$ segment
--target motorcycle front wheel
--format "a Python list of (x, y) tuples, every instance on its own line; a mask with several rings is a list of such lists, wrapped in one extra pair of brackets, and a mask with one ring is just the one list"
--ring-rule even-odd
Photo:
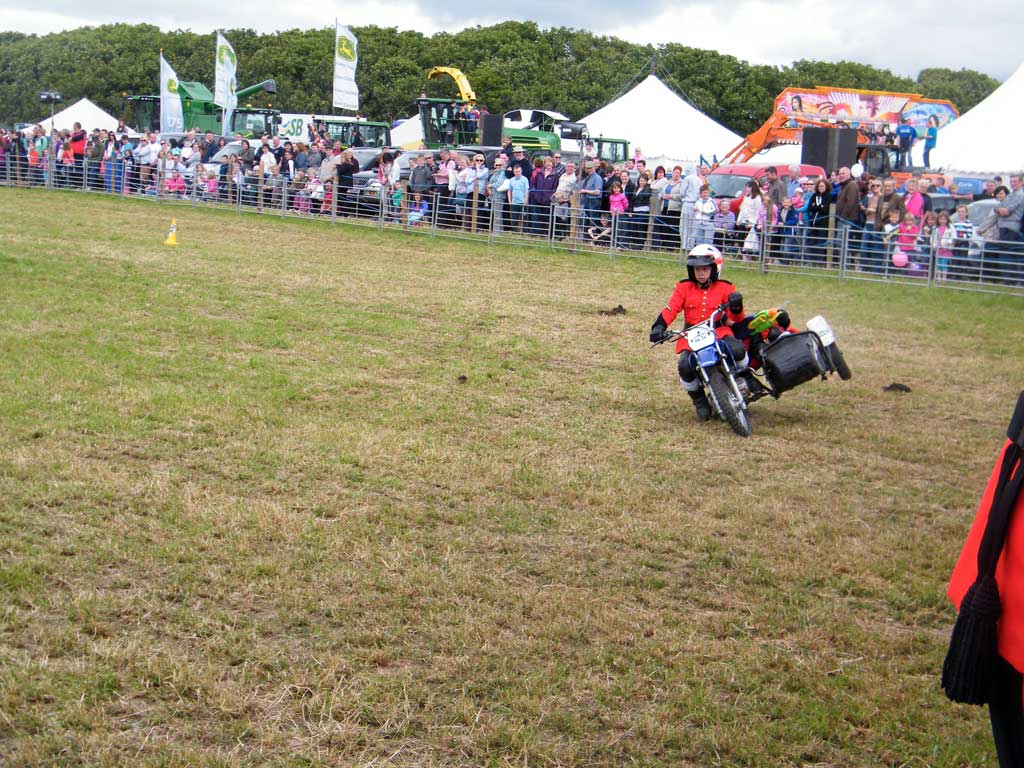
[(730, 384), (723, 373), (719, 370), (711, 370), (709, 378), (709, 385), (721, 411), (721, 414), (735, 434), (746, 437), (751, 436), (752, 430), (746, 410), (742, 408), (742, 404), (736, 402), (736, 397)]

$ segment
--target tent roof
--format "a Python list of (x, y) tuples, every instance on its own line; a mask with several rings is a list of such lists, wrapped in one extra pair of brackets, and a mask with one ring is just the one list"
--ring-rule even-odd
[(975, 107), (939, 131), (935, 148), (932, 152), (933, 164), (952, 169), (982, 172), (1010, 172), (1024, 170), (1024, 147), (1015, 137), (1015, 130), (1024, 120), (1024, 62), (1011, 77)]
[(592, 137), (602, 135), (629, 140), (632, 149), (640, 148), (645, 155), (670, 157), (675, 159), (697, 161), (701, 155), (710, 160), (714, 156), (721, 157), (741, 141), (742, 137), (727, 129), (684, 101), (654, 75), (649, 75), (645, 80), (616, 100), (582, 119)]
[[(80, 123), (84, 130), (90, 131), (94, 128), (111, 130), (117, 128), (118, 120), (107, 113), (88, 99), (83, 98), (61, 111), (54, 114), (52, 122), (58, 130), (72, 129), (75, 122)], [(49, 134), (52, 127), (50, 117), (37, 121)], [(28, 130), (34, 127), (34, 123)]]

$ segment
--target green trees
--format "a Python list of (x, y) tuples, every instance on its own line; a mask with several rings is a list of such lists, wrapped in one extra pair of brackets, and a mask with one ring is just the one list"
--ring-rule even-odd
[[(541, 29), (534, 22), (508, 22), (426, 37), (420, 33), (373, 26), (354, 28), (359, 41), (360, 64), (357, 77), (364, 116), (386, 121), (413, 114), (413, 101), (423, 90), (432, 96), (456, 96), (451, 80), (426, 81), (425, 74), (433, 66), (456, 66), (466, 73), (481, 103), (494, 113), (525, 106), (553, 109), (577, 119), (605, 105), (631, 82), (641, 80), (656, 49), (565, 27)], [(182, 80), (196, 80), (212, 86), (214, 35), (183, 31), (163, 32), (151, 25), (112, 24), (41, 36), (0, 32), (0, 124), (35, 119), (47, 112), (38, 101), (39, 90), (61, 90), (67, 103), (86, 95), (110, 113), (127, 118), (121, 94), (157, 93), (158, 52), (162, 49)], [(999, 86), (995, 79), (972, 70), (923, 69), (916, 81), (868, 65), (851, 62), (796, 61), (789, 67), (757, 66), (716, 52), (671, 44), (658, 50), (658, 74), (677, 92), (715, 120), (743, 135), (752, 131), (770, 114), (773, 97), (785, 87), (823, 85), (918, 92), (931, 98), (949, 98), (963, 113)], [(278, 96), (258, 101), (292, 113), (331, 112), (333, 28), (261, 34), (245, 29), (224, 31), (238, 53), (240, 87), (273, 77), (278, 83)]]

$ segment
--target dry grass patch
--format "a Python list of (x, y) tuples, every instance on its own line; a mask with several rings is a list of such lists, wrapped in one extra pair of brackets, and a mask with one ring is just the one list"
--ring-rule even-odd
[[(0, 592), (0, 762), (16, 765), (833, 765), (980, 765), (993, 760), (984, 713), (946, 703), (936, 681), (953, 615), (942, 594), (1024, 371), (1020, 299), (729, 272), (755, 308), (785, 300), (798, 323), (821, 311), (835, 326), (856, 378), (813, 385), (753, 408), (754, 438), (738, 441), (721, 425), (695, 424), (666, 350), (647, 350), (646, 332), (679, 272), (670, 266), (477, 245), (318, 223), (174, 208), (181, 248), (160, 247), (171, 210), (149, 204), (4, 189), (0, 281), (5, 286), (0, 385)], [(909, 395), (881, 391), (892, 380), (912, 386)], [(621, 303), (626, 315), (600, 315)]]

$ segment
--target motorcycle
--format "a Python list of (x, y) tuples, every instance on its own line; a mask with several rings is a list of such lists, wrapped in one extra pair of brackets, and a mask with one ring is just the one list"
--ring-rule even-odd
[(670, 331), (659, 341), (653, 343), (652, 347), (665, 342), (685, 338), (690, 348), (689, 352), (682, 353), (691, 355), (693, 366), (714, 413), (727, 423), (738, 436), (751, 436), (752, 429), (747, 412), (747, 404), (753, 397), (745, 380), (741, 385), (736, 376), (749, 369), (740, 367), (728, 347), (717, 336), (715, 330), (718, 319), (725, 315), (726, 305), (722, 304), (715, 309), (706, 320), (690, 326), (683, 331)]
[[(753, 434), (748, 412), (748, 404), (769, 394), (776, 400), (784, 392), (815, 378), (825, 379), (834, 373), (844, 380), (851, 378), (852, 374), (836, 342), (835, 333), (823, 316), (816, 316), (807, 322), (808, 331), (792, 333), (782, 329), (758, 349), (762, 369), (760, 373), (747, 365), (742, 367), (715, 332), (717, 322), (727, 309), (724, 304), (716, 308), (708, 318), (681, 331), (670, 331), (659, 341), (652, 344), (652, 348), (665, 342), (685, 338), (690, 348), (692, 363), (714, 413), (727, 423), (735, 434), (746, 437)], [(736, 337), (741, 339), (771, 329), (780, 310), (774, 308), (755, 313), (733, 327)]]

